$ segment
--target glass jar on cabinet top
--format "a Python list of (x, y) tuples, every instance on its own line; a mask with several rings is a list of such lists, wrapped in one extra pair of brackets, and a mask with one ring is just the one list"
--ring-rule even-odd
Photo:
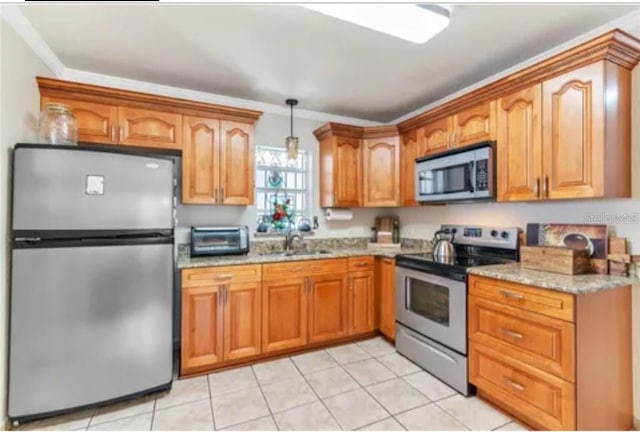
[(46, 103), (39, 116), (38, 131), (38, 142), (48, 144), (67, 144), (65, 145), (77, 144), (78, 135), (77, 128), (77, 120), (68, 105), (57, 103)]

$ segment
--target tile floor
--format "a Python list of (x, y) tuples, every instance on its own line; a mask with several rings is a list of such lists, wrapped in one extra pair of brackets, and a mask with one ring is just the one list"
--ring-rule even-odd
[(193, 378), (175, 381), (171, 391), (160, 395), (22, 425), (23, 430), (321, 430), (525, 430), (511, 419), (474, 397), (465, 398), (396, 352), (393, 346), (381, 338), (374, 338), (362, 342), (350, 344)]

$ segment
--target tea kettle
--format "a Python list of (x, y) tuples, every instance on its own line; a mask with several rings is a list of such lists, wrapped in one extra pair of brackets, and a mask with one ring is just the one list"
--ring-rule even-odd
[(442, 259), (451, 258), (455, 257), (455, 252), (452, 241), (453, 241), (455, 233), (452, 232), (448, 229), (444, 229), (436, 232), (432, 241), (434, 243), (433, 252), (434, 257)]

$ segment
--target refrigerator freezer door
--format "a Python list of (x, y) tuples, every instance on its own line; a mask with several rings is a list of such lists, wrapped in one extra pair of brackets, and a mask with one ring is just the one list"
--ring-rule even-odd
[(18, 249), (13, 251), (13, 267), (10, 330), (11, 346), (9, 362), (9, 417), (19, 418), (82, 406), (113, 399), (167, 384), (172, 380), (172, 244), (155, 245), (114, 246), (40, 249)]
[(173, 225), (173, 163), (165, 159), (112, 152), (87, 150), (61, 147), (41, 147), (19, 146), (14, 152), (13, 230), (98, 230), (172, 229)]

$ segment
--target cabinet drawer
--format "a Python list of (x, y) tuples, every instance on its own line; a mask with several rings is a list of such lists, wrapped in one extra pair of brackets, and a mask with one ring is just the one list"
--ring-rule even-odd
[(570, 294), (509, 282), (472, 275), (469, 278), (469, 294), (507, 305), (572, 322), (574, 321), (574, 296)]
[(182, 287), (189, 287), (211, 285), (212, 282), (220, 284), (248, 282), (259, 282), (261, 279), (261, 265), (239, 265), (237, 266), (227, 266), (185, 269), (182, 270)]
[(469, 336), (471, 340), (490, 346), (502, 353), (567, 380), (575, 383), (575, 329), (573, 323), (551, 318), (473, 296), (469, 296)]
[(483, 345), (471, 342), (469, 356), (469, 371), (470, 381), (490, 399), (503, 406), (527, 423), (542, 429), (557, 430), (575, 430), (575, 388), (573, 384), (539, 370), (509, 357), (503, 355)]
[(325, 260), (318, 260), (300, 261), (266, 264), (263, 265), (263, 280), (281, 280), (293, 277), (301, 277), (326, 274), (331, 274), (346, 273), (348, 268), (347, 259), (329, 259)]
[(348, 268), (349, 272), (353, 272), (374, 270), (374, 256), (362, 256), (360, 257), (352, 257), (348, 258)]

